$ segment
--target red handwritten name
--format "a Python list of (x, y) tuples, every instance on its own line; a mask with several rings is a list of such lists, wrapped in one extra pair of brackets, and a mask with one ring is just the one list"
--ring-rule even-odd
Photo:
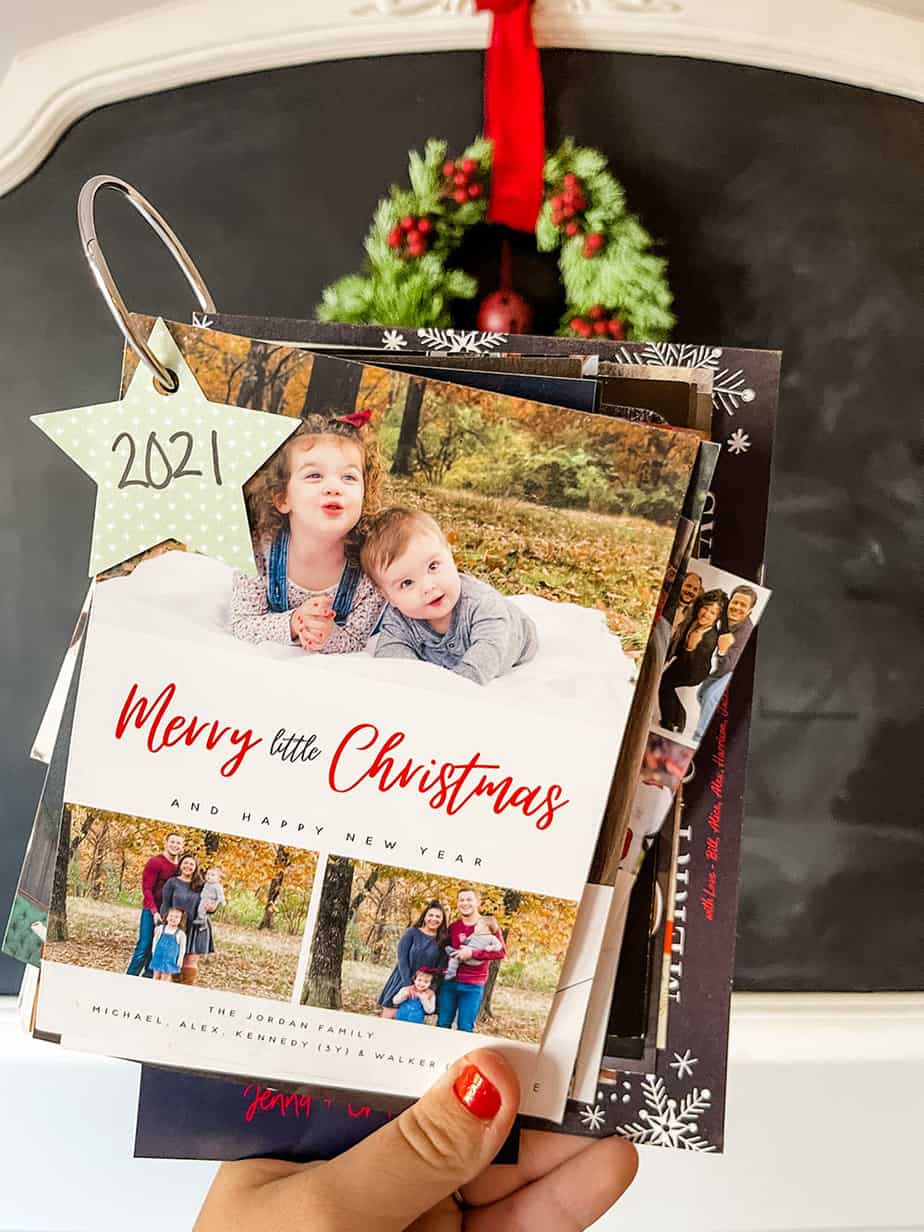
[[(480, 753), (473, 754), (467, 761), (438, 764), (434, 758), (421, 763), (410, 758), (397, 760), (391, 755), (405, 742), (405, 732), (395, 732), (382, 739), (378, 728), (370, 723), (359, 723), (347, 732), (334, 752), (328, 776), (329, 786), (336, 792), (345, 793), (355, 790), (365, 781), (375, 781), (380, 792), (412, 789), (427, 797), (429, 806), (451, 816), (459, 812), (472, 800), (484, 796), (491, 799), (493, 812), (498, 816), (508, 809), (520, 810), (526, 818), (536, 817), (535, 827), (543, 831), (550, 826), (557, 811), (569, 804), (559, 785), (541, 786), (516, 785), (509, 774), (505, 774), (499, 764), (480, 762)], [(489, 775), (488, 771), (499, 771), (499, 775)]]
[[(251, 1083), (242, 1090), (242, 1095), (245, 1100), (250, 1098), (250, 1102), (244, 1112), (245, 1123), (251, 1123), (258, 1113), (275, 1112), (283, 1119), (291, 1113), (295, 1118), (310, 1117), (312, 1110), (312, 1096), (285, 1092)], [(348, 1102), (344, 1106), (350, 1119), (367, 1118), (372, 1114), (372, 1109), (366, 1105), (355, 1108)], [(324, 1098), (320, 1101), (329, 1110), (334, 1106), (330, 1098)], [(386, 1115), (391, 1119), (391, 1114)]]
[(200, 720), (197, 715), (169, 714), (176, 692), (176, 684), (168, 683), (154, 700), (150, 701), (138, 692), (139, 686), (135, 683), (130, 688), (115, 726), (115, 738), (121, 740), (131, 726), (140, 731), (147, 726), (146, 746), (153, 754), (182, 743), (189, 747), (204, 739), (205, 748), (214, 750), (226, 737), (231, 746), (238, 746), (236, 751), (221, 765), (220, 772), (223, 777), (231, 778), (241, 766), (247, 754), (263, 741), (261, 737), (255, 737), (251, 728), (243, 730), (222, 724), (217, 720)]

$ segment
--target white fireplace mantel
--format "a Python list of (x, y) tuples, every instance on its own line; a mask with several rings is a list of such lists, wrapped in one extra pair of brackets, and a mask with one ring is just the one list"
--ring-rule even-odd
[[(257, 5), (225, 0), (153, 0), (138, 11), (124, 15), (129, 5), (102, 0), (80, 6), (85, 18), (48, 0), (36, 0), (6, 36), (9, 66), (0, 83), (0, 194), (7, 192), (32, 173), (71, 124), (97, 106), (169, 88), (242, 73), (339, 58), (483, 48), (488, 38), (489, 16), (475, 13), (471, 0), (268, 0)], [(696, 57), (811, 75), (920, 99), (924, 58), (924, 0), (651, 0), (536, 0), (534, 26), (540, 46)]]

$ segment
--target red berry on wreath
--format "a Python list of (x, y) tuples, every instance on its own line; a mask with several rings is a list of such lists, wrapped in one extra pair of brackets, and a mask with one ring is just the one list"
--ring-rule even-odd
[(592, 336), (592, 326), (587, 322), (581, 319), (578, 329), (578, 333), (583, 337), (588, 338)]
[(593, 326), (593, 332), (598, 335), (606, 335), (608, 332), (608, 323), (598, 319)]
[(578, 223), (574, 221), (571, 221), (565, 227), (565, 234), (570, 237), (577, 235), (580, 231), (580, 227)]
[(387, 241), (390, 247), (397, 247), (402, 241), (404, 233), (400, 226), (394, 226), (388, 234)]
[(580, 332), (581, 327), (584, 323), (581, 317), (573, 317), (569, 323), (569, 328), (575, 332)]
[(567, 205), (561, 211), (562, 215), (565, 219), (569, 219), (573, 217), (575, 213), (574, 207)]
[(591, 320), (596, 321), (602, 320), (605, 314), (603, 305), (599, 304), (596, 304), (589, 309), (587, 314)]
[(483, 189), (481, 185), (477, 183), (473, 183), (468, 186), (467, 192), (470, 198), (474, 199), (482, 195)]
[(606, 237), (601, 233), (595, 232), (587, 235), (586, 239), (586, 243), (592, 251), (596, 251), (602, 247)]
[(461, 167), (463, 171), (470, 175), (476, 171), (478, 167), (478, 163), (473, 159), (467, 158), (462, 160)]
[(422, 217), (418, 220), (417, 227), (418, 232), (425, 235), (431, 231), (433, 225), (429, 218)]
[(587, 204), (585, 196), (579, 192), (573, 197), (573, 204), (576, 209), (580, 211), (584, 210)]
[(550, 206), (552, 211), (555, 212), (560, 211), (563, 205), (563, 198), (559, 193), (550, 197)]
[(456, 167), (454, 162), (448, 159), (443, 165), (442, 170), (445, 177), (449, 178), (455, 173)]
[(466, 189), (462, 188), (456, 188), (452, 194), (453, 200), (458, 203), (461, 204), (468, 200), (468, 195)]
[(578, 183), (577, 177), (572, 173), (568, 173), (563, 177), (563, 182), (566, 186), (573, 187)]
[(453, 179), (454, 184), (460, 187), (467, 185), (469, 178), (463, 171), (459, 171), (454, 174)]
[(607, 330), (610, 337), (616, 340), (622, 340), (624, 337), (624, 329), (621, 320), (617, 317), (613, 317), (607, 323)]
[(409, 215), (403, 217), (400, 222), (401, 229), (406, 232), (411, 230), (415, 224), (415, 219)]

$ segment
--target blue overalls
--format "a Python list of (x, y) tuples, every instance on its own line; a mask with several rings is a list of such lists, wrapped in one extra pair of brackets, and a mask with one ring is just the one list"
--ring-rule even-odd
[[(267, 595), (269, 610), (276, 612), (289, 611), (287, 566), (290, 536), (288, 530), (283, 530), (273, 541), (270, 547), (267, 563)], [(344, 626), (352, 609), (357, 588), (363, 574), (355, 562), (346, 560), (331, 606), (334, 612), (334, 623), (338, 626)]]

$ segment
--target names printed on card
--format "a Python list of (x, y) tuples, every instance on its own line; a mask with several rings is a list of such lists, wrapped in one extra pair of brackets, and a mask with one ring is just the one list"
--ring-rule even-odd
[[(341, 1059), (353, 1058), (377, 1065), (416, 1069), (434, 1073), (446, 1068), (451, 1062), (422, 1050), (418, 1053), (411, 1048), (398, 1050), (379, 1038), (379, 1033), (361, 1026), (355, 1027), (291, 1015), (238, 1010), (229, 1006), (206, 1004), (204, 1016), (192, 1016), (187, 1008), (171, 1017), (167, 1012), (155, 1013), (122, 1005), (91, 1002), (85, 1006), (91, 1018), (116, 1020), (123, 1025), (144, 1029), (155, 1029), (162, 1034), (174, 1033), (230, 1042), (239, 1046), (250, 1045), (318, 1054)], [(427, 1028), (417, 1028), (426, 1032), (428, 1041), (434, 1043)]]

